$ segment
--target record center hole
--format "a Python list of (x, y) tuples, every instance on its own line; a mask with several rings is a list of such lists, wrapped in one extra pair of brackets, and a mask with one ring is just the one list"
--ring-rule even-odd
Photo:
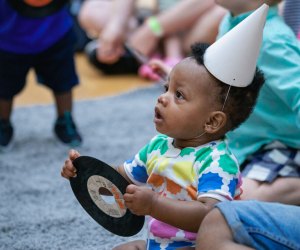
[(110, 191), (109, 189), (102, 187), (100, 187), (99, 190), (99, 194), (100, 196), (106, 203), (111, 205), (116, 204), (116, 203), (115, 199), (113, 195)]

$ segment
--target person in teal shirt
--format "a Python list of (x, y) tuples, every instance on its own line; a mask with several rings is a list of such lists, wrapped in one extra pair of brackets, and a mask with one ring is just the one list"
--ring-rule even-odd
[(219, 37), (225, 34), (248, 16), (264, 2), (270, 5), (264, 30), (263, 41), (257, 65), (264, 73), (266, 81), (260, 92), (255, 109), (248, 119), (237, 129), (228, 133), (229, 144), (232, 150), (242, 165), (244, 180), (243, 188), (244, 192), (242, 198), (281, 202), (291, 204), (300, 205), (300, 148), (300, 53), (299, 42), (292, 31), (278, 14), (278, 8), (277, 4), (282, 1), (271, 0), (267, 1), (260, 0), (254, 1), (247, 0), (240, 1), (216, 0), (216, 2), (230, 11), (224, 18), (219, 29)]

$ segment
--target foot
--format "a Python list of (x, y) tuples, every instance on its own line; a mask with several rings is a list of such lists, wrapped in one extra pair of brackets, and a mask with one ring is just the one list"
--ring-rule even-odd
[(7, 148), (12, 139), (13, 135), (13, 128), (10, 122), (11, 121), (0, 119), (0, 148)]
[(76, 126), (73, 120), (70, 112), (65, 112), (63, 116), (57, 118), (56, 122), (55, 123), (54, 130), (56, 135), (60, 141), (73, 147), (79, 146), (81, 144), (82, 140), (82, 139), (76, 128)]

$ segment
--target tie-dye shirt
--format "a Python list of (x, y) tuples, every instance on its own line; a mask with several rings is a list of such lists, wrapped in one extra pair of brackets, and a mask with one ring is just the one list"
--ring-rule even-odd
[[(216, 199), (220, 201), (228, 200), (232, 200), (240, 194), (240, 187), (241, 185), (239, 167), (236, 159), (233, 154), (229, 151), (226, 140), (217, 140), (195, 148), (189, 147), (182, 149), (175, 148), (173, 145), (173, 139), (164, 135), (157, 135), (144, 147), (139, 151), (133, 159), (124, 163), (124, 167), (127, 174), (134, 184), (139, 185), (143, 185), (147, 184), (156, 192), (162, 196), (178, 200), (187, 201), (196, 200), (201, 197), (208, 197)], [(174, 249), (180, 247), (194, 245), (197, 234), (176, 228), (172, 226), (150, 217), (148, 225), (148, 236), (147, 249)]]

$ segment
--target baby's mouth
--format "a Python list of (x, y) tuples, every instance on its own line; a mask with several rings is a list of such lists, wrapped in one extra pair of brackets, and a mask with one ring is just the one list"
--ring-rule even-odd
[(160, 112), (158, 107), (155, 107), (155, 120), (162, 120), (163, 117), (162, 116)]

